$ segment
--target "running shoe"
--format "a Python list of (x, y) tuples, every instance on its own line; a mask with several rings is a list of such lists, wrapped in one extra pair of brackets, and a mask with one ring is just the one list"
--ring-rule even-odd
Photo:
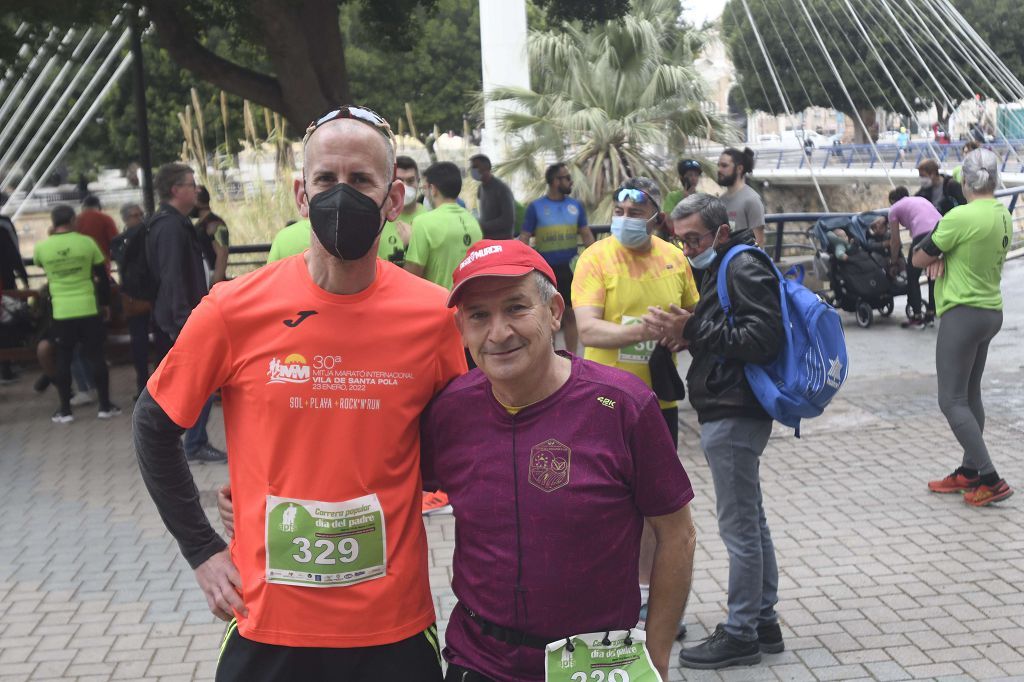
[(926, 324), (924, 319), (920, 317), (913, 317), (901, 323), (901, 328), (906, 329), (922, 330), (926, 328)]
[(97, 416), (98, 419), (109, 419), (119, 415), (122, 413), (120, 407), (111, 403), (108, 407), (99, 409)]
[(208, 444), (191, 453), (187, 453), (186, 457), (188, 461), (203, 463), (222, 463), (227, 461), (227, 453)]
[(72, 406), (81, 406), (90, 404), (96, 401), (95, 389), (74, 394), (69, 401)]
[(978, 485), (975, 489), (964, 494), (964, 501), (971, 506), (985, 506), (1005, 499), (1011, 496), (1014, 492), (1002, 478), (997, 483), (991, 486), (983, 485)]
[(962, 471), (962, 467), (958, 467), (954, 472), (942, 479), (928, 482), (928, 487), (931, 492), (942, 493), (962, 493), (974, 490), (979, 487), (980, 481), (979, 477), (970, 478), (964, 475)]
[(51, 422), (59, 424), (66, 424), (70, 423), (74, 421), (74, 417), (70, 412), (64, 413), (59, 409), (51, 416)]
[(422, 504), (422, 516), (429, 516), (439, 514), (448, 514), (452, 513), (452, 508), (447, 494), (440, 490), (432, 492), (423, 491)]

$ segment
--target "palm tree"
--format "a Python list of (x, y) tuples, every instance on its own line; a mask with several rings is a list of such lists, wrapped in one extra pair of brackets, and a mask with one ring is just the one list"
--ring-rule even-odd
[(734, 130), (723, 117), (703, 111), (704, 85), (692, 66), (694, 53), (704, 35), (681, 24), (679, 0), (634, 0), (631, 12), (622, 19), (597, 25), (588, 30), (572, 24), (560, 30), (531, 31), (528, 41), (532, 88), (495, 88), (486, 97), (493, 101), (506, 101), (511, 105), (499, 114), (499, 129), (514, 140), (507, 160), (496, 168), (503, 175), (522, 173), (536, 181), (536, 194), (543, 193), (543, 164), (557, 158), (566, 162), (575, 179), (576, 195), (587, 208), (593, 222), (606, 220), (611, 212), (611, 192), (628, 177), (643, 175), (656, 179), (665, 189), (673, 182), (663, 156), (682, 153), (698, 141), (726, 142), (735, 138)]

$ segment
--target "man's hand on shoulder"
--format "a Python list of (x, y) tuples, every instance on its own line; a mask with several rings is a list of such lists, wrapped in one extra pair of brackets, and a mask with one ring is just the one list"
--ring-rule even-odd
[(231, 621), (234, 610), (244, 616), (248, 616), (248, 610), (245, 606), (240, 594), (241, 584), (240, 574), (230, 558), (230, 551), (225, 549), (210, 557), (195, 569), (195, 577), (206, 598), (211, 612), (220, 620)]

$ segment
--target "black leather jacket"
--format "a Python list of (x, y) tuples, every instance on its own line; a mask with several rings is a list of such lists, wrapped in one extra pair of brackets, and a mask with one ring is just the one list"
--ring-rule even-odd
[(700, 300), (683, 333), (693, 357), (687, 376), (689, 400), (696, 412), (700, 423), (738, 417), (770, 419), (749, 387), (743, 368), (745, 363), (764, 364), (773, 361), (784, 344), (784, 333), (781, 321), (778, 278), (764, 259), (752, 253), (743, 253), (735, 257), (729, 265), (727, 284), (732, 306), (734, 325), (729, 324), (717, 293), (717, 280), (720, 263), (729, 249), (737, 244), (754, 244), (753, 231), (748, 229), (737, 233), (726, 243), (717, 247), (718, 256), (712, 266), (705, 271), (700, 287)]

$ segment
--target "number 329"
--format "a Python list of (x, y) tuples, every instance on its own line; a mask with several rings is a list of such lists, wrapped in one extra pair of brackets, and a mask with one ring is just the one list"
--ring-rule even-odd
[[(293, 559), (299, 563), (308, 563), (312, 560), (315, 564), (324, 565), (333, 565), (337, 563), (351, 563), (357, 559), (359, 552), (358, 542), (353, 538), (345, 538), (339, 541), (337, 545), (329, 539), (319, 539), (312, 546), (322, 551), (313, 559), (309, 540), (303, 537), (297, 537), (293, 539), (293, 544), (299, 545), (299, 553), (291, 555)], [(336, 551), (341, 556), (337, 559), (329, 556)]]
[(572, 682), (588, 682), (588, 678), (592, 682), (622, 682), (630, 682), (630, 678), (627, 672), (622, 669), (615, 669), (607, 674), (601, 670), (596, 670), (591, 672), (589, 678), (586, 672), (580, 672), (574, 673), (571, 677)]

